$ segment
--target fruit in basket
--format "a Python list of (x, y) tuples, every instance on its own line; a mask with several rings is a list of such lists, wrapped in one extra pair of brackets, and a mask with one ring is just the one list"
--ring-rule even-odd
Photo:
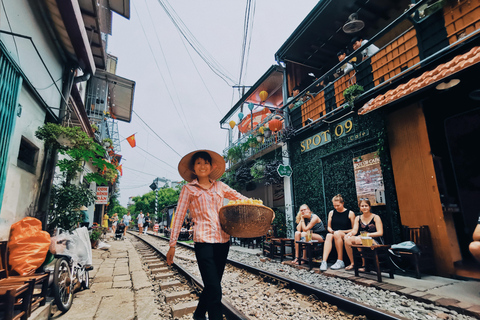
[(228, 204), (227, 204), (228, 206), (232, 205), (236, 205), (247, 204), (259, 205), (263, 206), (263, 201), (259, 199), (258, 200), (256, 199), (248, 198), (250, 199), (234, 200), (230, 200)]

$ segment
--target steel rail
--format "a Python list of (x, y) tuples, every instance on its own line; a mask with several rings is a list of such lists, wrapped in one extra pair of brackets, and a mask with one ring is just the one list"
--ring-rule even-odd
[[(224, 297), (222, 297), (223, 312), (228, 320), (250, 320), (250, 318), (234, 307), (230, 301)], [(202, 280), (197, 278), (181, 266), (174, 262), (173, 265), (176, 270), (191, 283), (194, 287), (199, 288), (203, 290), (204, 286)], [(139, 236), (135, 233), (128, 231), (126, 231), (130, 234), (141, 240), (148, 245), (165, 259), (166, 259), (166, 255), (161, 252), (155, 245), (149, 242), (145, 239)], [(193, 249), (193, 247), (189, 245), (185, 245), (190, 249)], [(159, 237), (165, 240), (167, 238)], [(182, 245), (186, 244), (178, 243)]]

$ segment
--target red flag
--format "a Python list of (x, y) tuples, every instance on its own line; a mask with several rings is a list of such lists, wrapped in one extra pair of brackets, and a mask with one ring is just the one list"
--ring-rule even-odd
[(134, 134), (126, 138), (126, 139), (129, 143), (132, 148), (134, 148), (136, 145), (135, 134)]
[(117, 168), (117, 169), (120, 173), (121, 176), (123, 176), (122, 164), (121, 166), (120, 164)]

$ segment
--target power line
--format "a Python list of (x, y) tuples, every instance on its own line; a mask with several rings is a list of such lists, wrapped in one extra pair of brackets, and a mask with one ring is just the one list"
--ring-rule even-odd
[[(180, 115), (177, 108), (176, 104), (169, 90), (164, 77), (163, 76), (163, 72), (161, 72), (159, 65), (153, 50), (148, 39), (148, 37), (146, 33), (140, 17), (137, 12), (134, 4), (134, 10), (137, 15), (138, 19), (139, 17), (140, 25), (141, 27), (146, 40), (153, 57), (161, 78), (164, 84), (167, 89), (167, 92), (174, 107), (186, 131), (188, 132), (187, 126), (185, 124), (184, 120)], [(195, 146), (195, 142), (193, 139), (192, 141)], [(134, 110), (135, 114), (137, 113)]]
[(133, 112), (147, 127), (149, 129), (167, 146), (173, 151), (180, 157), (183, 157), (174, 149), (163, 139), (143, 120), (134, 110)]
[(213, 57), (200, 43), (195, 37), (170, 5), (167, 0), (157, 0), (175, 26), (180, 32), (190, 45), (197, 53), (212, 71), (216, 74), (230, 86), (235, 82), (232, 77), (230, 77), (224, 69)]
[[(155, 34), (158, 45), (159, 45), (161, 54), (168, 72), (169, 77), (172, 84), (174, 84), (173, 78), (170, 71), (169, 64), (166, 59), (163, 49), (162, 45), (158, 36), (157, 30), (156, 29), (148, 7), (148, 4), (145, 0), (145, 4), (148, 10), (148, 14), (150, 21), (154, 27), (153, 29)], [(173, 89), (172, 89), (178, 101), (180, 106), (180, 110), (183, 115), (184, 122), (186, 123), (186, 127), (184, 124), (184, 127), (192, 140), (196, 148), (196, 146), (194, 137), (192, 133), (188, 124), (188, 120), (186, 116), (175, 85), (173, 85)], [(180, 115), (179, 113), (179, 117), (181, 117)]]

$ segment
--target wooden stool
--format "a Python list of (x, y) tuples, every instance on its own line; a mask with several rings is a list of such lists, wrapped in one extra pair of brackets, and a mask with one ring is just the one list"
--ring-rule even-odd
[[(295, 258), (295, 252), (294, 239), (284, 238), (273, 238), (271, 244), (271, 258), (275, 258), (279, 257), (282, 263), (284, 259), (285, 258), (289, 256), (290, 256), (293, 261)], [(291, 249), (291, 253), (286, 253), (285, 247), (290, 247)]]
[[(299, 263), (306, 262), (308, 262), (309, 268), (310, 271), (313, 267), (313, 257), (315, 253), (321, 252), (323, 243), (316, 241), (306, 242), (308, 241), (296, 241), (297, 244), (299, 244), (299, 250), (297, 254)], [(307, 254), (307, 259), (303, 259), (303, 253), (305, 249)]]
[(369, 272), (370, 263), (372, 263), (374, 268), (377, 273), (377, 281), (382, 283), (382, 277), (381, 272), (382, 270), (389, 273), (390, 278), (394, 279), (392, 263), (389, 257), (388, 249), (389, 249), (391, 245), (376, 245), (370, 246), (356, 245), (352, 245), (353, 253), (355, 276), (359, 277), (359, 269), (362, 264), (362, 259), (366, 260), (365, 261), (365, 272)]

